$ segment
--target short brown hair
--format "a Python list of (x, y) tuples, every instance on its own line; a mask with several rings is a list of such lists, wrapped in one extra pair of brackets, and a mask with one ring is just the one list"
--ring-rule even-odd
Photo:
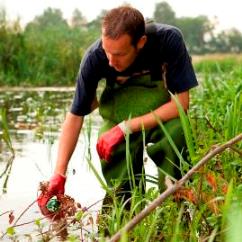
[(118, 39), (121, 35), (126, 34), (130, 36), (132, 40), (131, 44), (136, 45), (139, 40), (145, 33), (145, 23), (144, 18), (140, 11), (130, 6), (123, 6), (115, 8), (114, 8), (107, 12), (103, 19), (102, 23), (102, 27), (104, 36), (106, 36), (112, 39)]

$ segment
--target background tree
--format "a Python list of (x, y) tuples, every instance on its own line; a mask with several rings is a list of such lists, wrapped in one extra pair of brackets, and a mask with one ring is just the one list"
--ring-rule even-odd
[[(68, 59), (68, 55), (69, 51), (65, 51), (68, 45), (68, 40), (67, 42), (70, 27), (69, 27), (67, 22), (62, 16), (61, 10), (48, 8), (44, 11), (42, 15), (35, 17), (35, 19), (27, 25), (24, 32), (27, 49), (27, 53), (31, 68), (29, 77), (33, 80), (36, 80), (35, 85), (38, 85), (39, 81), (43, 82), (44, 79), (45, 85), (48, 85), (53, 82), (59, 84), (62, 82), (63, 78), (67, 78), (65, 69), (67, 68), (61, 64), (63, 58)], [(72, 69), (69, 69), (69, 73), (72, 73)], [(65, 57), (62, 57), (64, 53)]]
[(205, 53), (207, 44), (208, 39), (211, 39), (213, 31), (215, 27), (211, 23), (207, 17), (208, 16), (201, 16), (203, 15), (194, 18), (188, 17), (177, 18), (176, 22), (176, 26), (180, 28), (184, 36), (184, 38), (191, 53), (200, 54)]
[(101, 33), (101, 24), (103, 16), (106, 14), (107, 10), (102, 10), (98, 16), (97, 17), (97, 18), (88, 23), (88, 27), (91, 32), (98, 33), (99, 36)]
[(26, 68), (25, 51), (24, 36), (20, 24), (20, 19), (18, 19), (13, 22), (8, 22), (6, 18), (6, 13), (4, 9), (0, 9), (0, 85), (7, 85), (10, 83), (13, 85), (18, 85), (17, 80), (22, 78), (27, 75)]
[(43, 13), (42, 15), (36, 16), (32, 22), (28, 24), (26, 28), (29, 28), (34, 25), (40, 29), (48, 29), (52, 28), (54, 29), (57, 27), (55, 26), (62, 27), (67, 27), (68, 25), (67, 21), (64, 19), (63, 18), (61, 10), (57, 9), (49, 8), (47, 8)]
[(226, 41), (228, 49), (227, 47), (227, 52), (238, 53), (242, 52), (242, 33), (237, 30), (238, 29), (233, 28), (229, 30), (224, 32), (224, 37)]
[[(77, 72), (84, 53), (90, 44), (100, 37), (101, 33), (101, 22), (106, 10), (102, 10), (96, 18), (89, 22), (78, 9), (74, 10), (69, 23), (63, 17), (61, 10), (57, 9), (48, 8), (40, 15), (35, 17), (33, 21), (29, 22), (25, 28), (21, 27), (19, 19), (9, 22), (6, 17), (6, 13), (4, 9), (0, 9), (0, 85), (33, 85), (37, 86), (44, 85), (74, 85)], [(191, 55), (195, 54), (216, 53), (242, 53), (242, 33), (235, 29), (224, 30), (219, 33), (215, 32), (216, 23), (209, 20), (207, 16), (187, 17), (177, 18), (175, 13), (168, 3), (164, 1), (156, 4), (153, 16), (155, 21), (174, 25), (181, 29), (188, 47)]]
[(73, 12), (71, 19), (71, 22), (70, 23), (72, 28), (87, 28), (87, 20), (83, 15), (80, 10), (76, 9)]
[(177, 24), (176, 23), (176, 15), (172, 8), (168, 3), (164, 1), (164, 2), (157, 3), (155, 4), (155, 8), (154, 12), (153, 17), (156, 22), (168, 24), (173, 25)]

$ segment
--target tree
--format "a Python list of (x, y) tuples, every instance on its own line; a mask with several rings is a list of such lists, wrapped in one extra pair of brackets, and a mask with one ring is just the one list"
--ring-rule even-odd
[[(80, 59), (79, 51), (72, 40), (72, 32), (66, 20), (62, 18), (62, 13), (60, 10), (47, 8), (42, 15), (38, 16), (31, 22), (27, 25), (24, 32), (27, 51), (26, 52), (26, 56), (29, 61), (29, 67), (31, 65), (29, 78), (35, 85), (39, 85), (39, 83), (46, 85), (51, 85), (52, 83), (59, 84), (63, 82), (71, 82), (74, 80), (76, 73), (76, 69), (79, 63)], [(76, 40), (75, 43), (79, 43)]]
[(4, 9), (0, 9), (0, 83), (5, 85), (12, 84), (18, 85), (21, 78), (25, 78), (27, 73), (26, 65), (26, 61), (24, 57), (25, 46), (24, 42), (24, 38), (20, 24), (20, 20), (19, 18), (12, 22), (7, 21), (6, 16), (6, 12)]
[(100, 33), (101, 31), (101, 24), (103, 16), (105, 16), (105, 15), (107, 12), (107, 10), (102, 10), (98, 16), (97, 17), (97, 18), (92, 21), (88, 23), (88, 26), (89, 30), (92, 30), (90, 31), (94, 30), (96, 32)]
[(87, 21), (86, 19), (83, 15), (80, 10), (76, 9), (73, 12), (71, 20), (71, 27), (76, 28), (86, 28), (87, 26)]
[(40, 30), (50, 29), (60, 28), (64, 27), (64, 28), (68, 27), (68, 24), (66, 20), (64, 19), (63, 18), (61, 10), (57, 9), (47, 8), (48, 9), (44, 10), (43, 14), (34, 18), (34, 20), (26, 26), (26, 29), (34, 27), (39, 29)]
[(176, 17), (175, 13), (171, 7), (167, 2), (159, 2), (161, 3), (156, 3), (155, 7), (154, 16), (154, 20), (157, 22), (173, 25), (177, 24), (176, 23)]
[(236, 29), (234, 28), (230, 29), (227, 33), (227, 36), (230, 48), (230, 52), (239, 53), (241, 53), (242, 51), (242, 33)]
[(218, 33), (216, 36), (213, 37), (209, 43), (210, 48), (211, 52), (217, 52), (226, 53), (230, 52), (235, 53), (241, 53), (242, 51), (242, 33), (236, 29), (234, 28)]
[(201, 54), (206, 50), (207, 43), (207, 39), (210, 40), (214, 29), (214, 27), (209, 20), (207, 16), (200, 15), (200, 16), (194, 18), (188, 17), (186, 17), (178, 18), (176, 22), (177, 25), (181, 30), (184, 36), (184, 38), (187, 43), (187, 45), (189, 49), (192, 53)]

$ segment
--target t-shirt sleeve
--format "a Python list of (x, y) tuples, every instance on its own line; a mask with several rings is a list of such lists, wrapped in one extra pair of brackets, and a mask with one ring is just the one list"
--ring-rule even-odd
[(186, 48), (181, 32), (176, 28), (170, 35), (167, 39), (167, 46), (169, 47), (164, 50), (166, 52), (167, 60), (167, 85), (169, 90), (173, 93), (180, 93), (188, 90), (198, 85), (198, 83), (191, 61), (191, 59)]
[(76, 88), (73, 100), (71, 107), (71, 113), (72, 113), (79, 116), (83, 116), (89, 114), (91, 111), (91, 105), (96, 95), (96, 90), (98, 83), (101, 78), (100, 69), (98, 63), (98, 58), (95, 54), (95, 53), (88, 51), (83, 58), (81, 63), (80, 66), (76, 82)]

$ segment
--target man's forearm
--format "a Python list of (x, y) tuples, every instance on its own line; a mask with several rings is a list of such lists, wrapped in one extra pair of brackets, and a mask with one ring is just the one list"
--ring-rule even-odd
[(77, 116), (73, 114), (69, 113), (68, 113), (62, 127), (61, 135), (60, 135), (58, 151), (57, 156), (57, 161), (56, 165), (55, 172), (56, 173), (63, 175), (65, 175), (68, 165), (70, 159), (73, 153), (77, 143), (80, 131), (82, 127), (83, 121), (83, 117)]
[[(143, 125), (145, 129), (155, 128), (158, 124), (156, 118), (158, 118), (162, 121), (165, 122), (171, 119), (175, 118), (179, 116), (179, 112), (178, 111), (177, 106), (174, 100), (171, 100), (171, 101), (161, 106), (152, 112), (146, 114), (132, 119), (126, 122), (126, 124), (130, 130), (132, 132), (136, 132), (141, 130)], [(189, 106), (189, 92), (187, 91), (182, 93), (178, 94), (178, 99), (182, 106), (185, 111), (187, 111)]]

